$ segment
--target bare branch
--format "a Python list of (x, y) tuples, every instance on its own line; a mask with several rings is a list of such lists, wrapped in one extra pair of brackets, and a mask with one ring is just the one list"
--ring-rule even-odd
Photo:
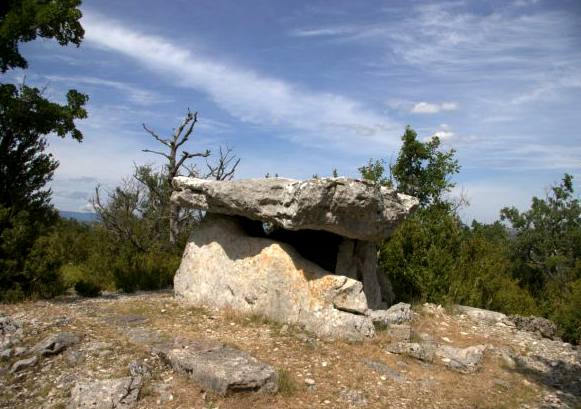
[(141, 151), (145, 152), (157, 154), (166, 157), (168, 159), (170, 159), (170, 156), (162, 152), (153, 151), (148, 149), (144, 149)]
[(192, 113), (188, 107), (188, 115), (186, 119), (189, 121), (185, 122), (181, 128), (180, 127), (180, 132), (175, 135), (179, 136), (183, 130), (184, 126), (190, 123), (185, 133), (179, 141), (178, 138), (174, 137), (174, 141), (176, 142), (176, 148), (178, 148), (186, 142), (191, 134), (195, 125), (197, 122), (197, 112)]
[(226, 152), (223, 151), (221, 146), (220, 149), (220, 156), (218, 162), (215, 166), (211, 164), (206, 161), (206, 165), (209, 170), (208, 174), (203, 177), (206, 178), (211, 177), (217, 180), (228, 180), (232, 179), (237, 166), (240, 162), (240, 158), (237, 159), (233, 166), (230, 167), (230, 164), (236, 159), (236, 155), (233, 154), (233, 149), (228, 147), (226, 148)]
[(154, 131), (148, 128), (147, 127), (145, 124), (142, 124), (144, 129), (158, 141), (163, 144), (169, 147), (170, 147), (170, 141), (165, 139), (160, 138)]
[(185, 160), (190, 159), (194, 157), (202, 157), (206, 158), (210, 155), (210, 151), (206, 149), (206, 151), (202, 153), (190, 153), (186, 152), (186, 151), (182, 152), (182, 156), (176, 165), (176, 171), (177, 169), (178, 171), (185, 161)]

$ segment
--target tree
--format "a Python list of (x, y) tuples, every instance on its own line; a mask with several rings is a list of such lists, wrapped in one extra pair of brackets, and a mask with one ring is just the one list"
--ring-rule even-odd
[(28, 63), (20, 53), (18, 47), (19, 43), (32, 41), (39, 37), (56, 39), (62, 47), (71, 43), (79, 46), (84, 35), (84, 31), (79, 21), (82, 16), (80, 9), (81, 0), (5, 0), (0, 7), (0, 69), (3, 74), (10, 68), (20, 68), (24, 69), (28, 68)]
[(456, 150), (440, 151), (440, 139), (436, 136), (425, 142), (417, 141), (417, 133), (408, 125), (402, 138), (403, 143), (396, 161), (390, 168), (392, 175), (396, 182), (398, 191), (419, 198), (421, 207), (428, 207), (435, 204), (444, 205), (448, 203), (444, 195), (456, 185), (449, 180), (453, 174), (459, 173), (460, 167), (457, 160), (453, 158)]
[(509, 223), (516, 231), (516, 236), (510, 243), (509, 252), (512, 263), (510, 270), (514, 278), (538, 300), (542, 314), (554, 320), (563, 332), (563, 338), (570, 342), (581, 343), (581, 202), (574, 194), (573, 177), (566, 173), (559, 184), (551, 187), (544, 198), (533, 197), (530, 209), (522, 212), (515, 208), (502, 208), (501, 219)]
[[(56, 281), (51, 278), (58, 263), (46, 250), (44, 234), (48, 233), (57, 216), (50, 203), (51, 190), (45, 188), (59, 163), (49, 154), (45, 153), (46, 137), (53, 133), (61, 137), (69, 135), (80, 142), (83, 134), (77, 129), (74, 121), (86, 117), (85, 105), (89, 97), (74, 90), (67, 92), (67, 105), (60, 105), (43, 98), (43, 91), (23, 84), (19, 87), (8, 83), (0, 83), (0, 292), (3, 298), (16, 298), (26, 295), (36, 294), (46, 296), (54, 294), (58, 289)], [(25, 68), (29, 65), (19, 51), (19, 43), (31, 41), (39, 37), (56, 39), (63, 46), (71, 43), (80, 45), (84, 32), (79, 22), (81, 15), (78, 0), (7, 0), (0, 7), (0, 71), (4, 73), (11, 68)]]
[(224, 151), (220, 147), (220, 156), (216, 164), (212, 164), (206, 161), (206, 165), (209, 171), (206, 175), (201, 175), (195, 166), (188, 167), (186, 161), (195, 157), (200, 157), (207, 158), (211, 153), (207, 149), (203, 152), (191, 153), (185, 150), (181, 150), (183, 145), (187, 142), (193, 131), (194, 127), (197, 122), (197, 112), (193, 112), (188, 109), (188, 113), (179, 127), (174, 132), (169, 139), (164, 139), (159, 136), (152, 130), (143, 124), (144, 129), (156, 140), (168, 148), (167, 152), (154, 151), (147, 149), (143, 149), (143, 151), (160, 155), (167, 159), (167, 163), (165, 166), (165, 175), (167, 182), (168, 189), (167, 194), (167, 201), (169, 204), (169, 239), (170, 243), (174, 244), (179, 234), (179, 227), (181, 223), (189, 220), (192, 216), (191, 212), (187, 212), (180, 214), (180, 209), (178, 205), (170, 200), (171, 196), (175, 189), (172, 184), (173, 178), (180, 175), (180, 171), (182, 167), (187, 170), (190, 176), (206, 178), (213, 178), (217, 180), (224, 180), (231, 179), (240, 161), (233, 154), (232, 149), (228, 148)]
[(517, 232), (512, 253), (515, 264), (514, 275), (526, 285), (533, 294), (540, 295), (544, 290), (547, 284), (553, 283), (560, 287), (564, 286), (573, 279), (581, 278), (581, 203), (574, 195), (573, 178), (570, 174), (565, 174), (560, 184), (551, 188), (544, 199), (533, 197), (530, 209), (521, 213), (518, 209), (505, 207), (501, 211), (501, 220), (508, 221)]
[(384, 159), (374, 160), (370, 158), (368, 165), (357, 169), (364, 179), (371, 180), (383, 186), (396, 187), (397, 191), (419, 198), (421, 207), (425, 208), (435, 205), (441, 205), (453, 209), (453, 203), (445, 196), (455, 185), (450, 179), (452, 175), (459, 172), (460, 168), (458, 162), (454, 157), (456, 150), (440, 151), (440, 139), (436, 136), (425, 142), (417, 141), (417, 133), (408, 125), (402, 137), (402, 145), (395, 163), (388, 166), (389, 175), (385, 177), (386, 163)]

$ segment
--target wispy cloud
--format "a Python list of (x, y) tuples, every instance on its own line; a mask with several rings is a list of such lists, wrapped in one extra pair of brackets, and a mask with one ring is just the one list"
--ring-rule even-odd
[(394, 147), (398, 142), (398, 132), (401, 126), (370, 109), (365, 108), (361, 103), (338, 94), (315, 92), (278, 79), (262, 75), (252, 70), (214, 60), (198, 52), (194, 53), (161, 37), (146, 35), (139, 31), (127, 28), (127, 24), (120, 24), (86, 11), (82, 24), (86, 30), (85, 40), (90, 44), (121, 53), (132, 58), (183, 87), (204, 91), (222, 108), (239, 120), (272, 128), (285, 136), (289, 128), (301, 131), (302, 143), (310, 144), (316, 135), (317, 141), (325, 140), (339, 147), (348, 149), (357, 146), (361, 148)]
[(354, 29), (350, 27), (333, 27), (329, 28), (307, 29), (295, 29), (290, 31), (290, 36), (301, 37), (310, 37), (329, 36), (333, 36), (353, 33)]
[(102, 87), (109, 87), (121, 92), (132, 102), (139, 105), (148, 105), (171, 102), (169, 98), (162, 96), (157, 93), (143, 89), (135, 85), (123, 82), (104, 79), (103, 78), (82, 76), (71, 76), (67, 77), (54, 75), (45, 77), (52, 82), (62, 82), (72, 84), (77, 84), (92, 85)]
[(438, 113), (442, 111), (446, 111), (455, 110), (459, 108), (458, 104), (453, 102), (445, 102), (440, 104), (436, 103), (420, 102), (414, 105), (411, 109), (410, 112), (418, 114), (431, 114)]

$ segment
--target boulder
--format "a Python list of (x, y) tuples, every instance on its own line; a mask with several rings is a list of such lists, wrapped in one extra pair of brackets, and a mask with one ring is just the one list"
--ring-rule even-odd
[(175, 370), (187, 374), (204, 388), (215, 392), (221, 395), (237, 392), (255, 391), (275, 394), (278, 390), (278, 371), (273, 367), (257, 360), (245, 352), (216, 341), (196, 340), (198, 341), (177, 341), (172, 345), (161, 347), (156, 350), (157, 354)]
[(174, 289), (177, 298), (195, 305), (207, 305), (219, 308), (231, 308), (243, 313), (264, 315), (274, 320), (299, 325), (320, 336), (358, 340), (373, 336), (374, 328), (371, 319), (365, 315), (368, 310), (367, 300), (362, 283), (352, 278), (333, 274), (311, 261), (304, 258), (290, 245), (266, 238), (248, 236), (242, 221), (234, 217), (212, 214), (208, 214), (202, 223), (193, 233), (185, 249), (181, 264), (174, 280)]
[(479, 321), (488, 324), (494, 324), (498, 322), (502, 322), (506, 320), (507, 316), (502, 313), (473, 307), (458, 305), (454, 305), (454, 309), (455, 313), (467, 315), (475, 321)]
[(320, 336), (358, 340), (373, 335), (373, 327), (367, 315), (369, 310), (379, 310), (393, 301), (394, 295), (388, 278), (377, 269), (376, 241), (385, 237), (419, 204), (418, 200), (365, 180), (341, 178), (326, 178), (303, 181), (275, 178), (228, 181), (214, 181), (176, 176), (173, 181), (172, 203), (205, 211), (207, 220), (195, 230), (185, 250), (182, 262), (174, 281), (175, 296), (192, 304), (205, 304), (220, 308), (229, 307), (242, 312), (265, 315), (274, 320), (301, 325)]
[(398, 193), (393, 189), (380, 186), (370, 181), (344, 178), (320, 178), (303, 181), (280, 178), (272, 178), (226, 181), (216, 181), (184, 177), (175, 177), (172, 183), (176, 190), (172, 195), (172, 201), (184, 207), (194, 208), (214, 213), (243, 217), (268, 223), (289, 230), (325, 230), (341, 236), (364, 241), (376, 241), (388, 236), (419, 203), (416, 198)]
[(558, 330), (556, 324), (552, 321), (548, 319), (540, 317), (532, 316), (526, 316), (512, 315), (508, 317), (508, 320), (514, 324), (519, 330), (536, 333), (540, 334), (543, 337), (558, 340)]

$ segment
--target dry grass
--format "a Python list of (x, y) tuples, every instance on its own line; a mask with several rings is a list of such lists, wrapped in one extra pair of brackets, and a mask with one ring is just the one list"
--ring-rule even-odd
[[(304, 408), (349, 408), (348, 404), (340, 399), (343, 389), (356, 389), (364, 395), (368, 402), (367, 408), (513, 408), (536, 400), (540, 390), (534, 383), (524, 384), (525, 376), (503, 367), (499, 359), (487, 355), (482, 369), (474, 374), (464, 375), (452, 372), (439, 365), (423, 363), (410, 358), (385, 353), (385, 345), (390, 342), (387, 334), (379, 331), (374, 339), (361, 343), (317, 340), (315, 345), (306, 343), (297, 335), (301, 330), (292, 326), (281, 332), (281, 326), (263, 317), (240, 314), (232, 310), (219, 311), (207, 308), (195, 308), (176, 302), (167, 293), (116, 299), (98, 299), (78, 304), (50, 303), (41, 305), (33, 303), (3, 306), (0, 314), (35, 316), (40, 320), (60, 315), (71, 317), (70, 323), (58, 329), (76, 331), (85, 335), (83, 344), (100, 341), (111, 343), (114, 353), (104, 358), (88, 354), (82, 368), (70, 368), (61, 356), (55, 358), (51, 371), (60, 376), (76, 371), (79, 377), (107, 378), (127, 375), (128, 363), (135, 358), (148, 359), (153, 369), (154, 380), (172, 384), (173, 399), (163, 404), (163, 408), (219, 408), (223, 409)], [(274, 396), (250, 393), (224, 397), (204, 392), (185, 375), (177, 374), (162, 366), (142, 347), (128, 342), (125, 329), (109, 323), (104, 319), (107, 315), (144, 315), (149, 321), (136, 326), (155, 329), (170, 338), (214, 339), (239, 347), (257, 358), (278, 368), (280, 393)], [(444, 315), (436, 317), (424, 313), (413, 324), (415, 334), (425, 332), (441, 343), (444, 337), (457, 346), (495, 343), (490, 339), (483, 339), (471, 332), (469, 323), (459, 322)], [(58, 390), (54, 382), (42, 383), (42, 377), (30, 375), (7, 381), (9, 385), (20, 384), (30, 391), (30, 402), (57, 391), (64, 400), (69, 390)], [(399, 372), (406, 379), (398, 381), (382, 376), (363, 364), (363, 360), (375, 360)], [(156, 394), (147, 385), (136, 408), (159, 408)], [(305, 382), (306, 377), (316, 380), (316, 390), (310, 390)], [(499, 386), (494, 379), (500, 379), (511, 384), (508, 389)], [(38, 339), (55, 330), (48, 326), (45, 331), (34, 336)], [(23, 399), (21, 408), (29, 407)]]

